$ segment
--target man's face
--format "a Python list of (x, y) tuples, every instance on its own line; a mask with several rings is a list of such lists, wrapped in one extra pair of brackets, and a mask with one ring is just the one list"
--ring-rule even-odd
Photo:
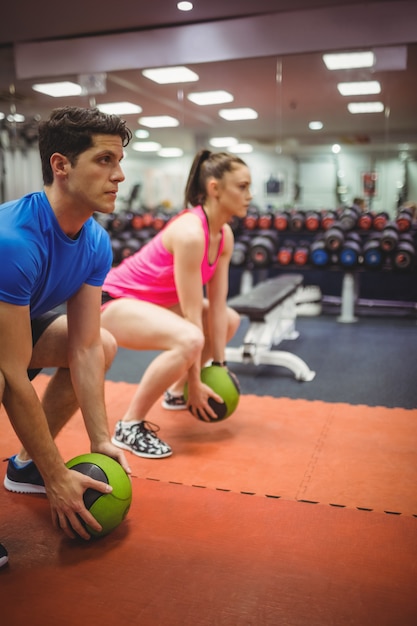
[(90, 212), (110, 213), (114, 211), (116, 198), (119, 184), (125, 179), (120, 163), (123, 157), (122, 139), (117, 135), (95, 134), (93, 146), (79, 155), (76, 164), (69, 170), (67, 191), (72, 197), (74, 202), (81, 208), (85, 208)]

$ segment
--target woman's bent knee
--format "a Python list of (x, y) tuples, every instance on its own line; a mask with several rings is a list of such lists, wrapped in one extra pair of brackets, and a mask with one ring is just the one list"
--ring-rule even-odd
[(196, 326), (190, 323), (186, 332), (177, 337), (181, 351), (188, 363), (194, 362), (203, 349), (205, 340), (203, 332)]

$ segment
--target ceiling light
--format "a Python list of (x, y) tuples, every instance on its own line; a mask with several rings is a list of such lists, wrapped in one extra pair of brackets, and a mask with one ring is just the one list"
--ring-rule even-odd
[(373, 67), (375, 60), (374, 52), (369, 51), (365, 52), (340, 53), (332, 54), (323, 54), (323, 60), (328, 70), (350, 69), (368, 67)]
[(341, 148), (339, 144), (334, 144), (332, 147), (332, 151), (334, 154), (338, 154), (341, 150)]
[(354, 114), (361, 113), (379, 113), (383, 112), (384, 108), (383, 103), (379, 102), (356, 102), (354, 103), (348, 103), (347, 107), (350, 113)]
[(254, 150), (253, 149), (252, 145), (245, 143), (241, 143), (229, 147), (230, 151), (237, 154), (250, 153)]
[(309, 124), (310, 131), (311, 130), (321, 130), (323, 127), (323, 123), (320, 121), (311, 121)]
[(158, 156), (168, 158), (177, 157), (181, 157), (183, 154), (183, 150), (179, 148), (173, 147), (166, 147), (168, 148), (163, 148), (158, 152)]
[(229, 147), (238, 143), (237, 139), (233, 137), (214, 137), (209, 140), (210, 145), (217, 148), (225, 147)]
[(177, 8), (182, 11), (189, 11), (193, 9), (193, 4), (190, 2), (186, 1), (182, 1), (177, 3)]
[(255, 119), (258, 117), (258, 113), (254, 109), (248, 108), (238, 108), (234, 109), (221, 109), (219, 112), (219, 116), (226, 120), (231, 121), (251, 119)]
[(148, 138), (150, 133), (147, 130), (143, 129), (137, 129), (134, 134), (136, 138), (140, 139), (144, 139)]
[(199, 80), (199, 76), (194, 72), (183, 66), (174, 66), (176, 67), (171, 67), (148, 69), (142, 70), (142, 75), (151, 80), (159, 84), (166, 84), (190, 82), (194, 82)]
[(368, 95), (377, 94), (381, 92), (381, 87), (379, 81), (365, 81), (361, 82), (350, 82), (338, 83), (337, 87), (342, 96), (363, 95)]
[(102, 112), (108, 114), (122, 115), (135, 114), (142, 112), (142, 107), (129, 102), (116, 102), (114, 103), (100, 104), (96, 107)]
[(204, 106), (205, 105), (218, 104), (231, 102), (235, 99), (229, 92), (222, 90), (215, 90), (217, 91), (198, 92), (190, 93), (186, 96), (190, 101), (198, 105)]
[(37, 92), (53, 97), (64, 97), (82, 95), (82, 87), (78, 84), (73, 82), (67, 81), (63, 81), (61, 82), (46, 83), (40, 84), (36, 84), (32, 85), (32, 89)]
[(15, 114), (11, 114), (7, 115), (7, 121), (12, 122), (20, 123), (25, 121), (25, 116), (21, 114), (17, 113), (13, 113)]
[(158, 128), (175, 127), (179, 126), (179, 121), (175, 117), (164, 115), (159, 116), (153, 116), (143, 117), (139, 118), (139, 123), (144, 126), (152, 128)]
[(157, 142), (150, 141), (148, 142), (134, 142), (132, 145), (132, 149), (139, 152), (157, 152), (161, 149), (161, 145)]

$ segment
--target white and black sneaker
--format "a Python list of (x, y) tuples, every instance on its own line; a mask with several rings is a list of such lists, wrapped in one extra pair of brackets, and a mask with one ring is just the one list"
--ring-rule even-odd
[(119, 447), (130, 451), (138, 456), (146, 458), (162, 458), (170, 456), (172, 453), (170, 446), (158, 438), (155, 433), (159, 431), (159, 426), (147, 421), (133, 422), (135, 423), (118, 421), (115, 428), (115, 433), (112, 439), (112, 443)]
[(187, 404), (185, 398), (183, 394), (174, 394), (167, 390), (166, 389), (162, 403), (162, 408), (169, 410), (183, 410), (187, 409)]

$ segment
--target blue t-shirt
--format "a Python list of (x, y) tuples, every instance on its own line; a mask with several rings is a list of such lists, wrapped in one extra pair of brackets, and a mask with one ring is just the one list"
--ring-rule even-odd
[(31, 318), (35, 318), (66, 301), (77, 292), (84, 283), (94, 286), (101, 286), (111, 266), (112, 260), (112, 253), (109, 235), (99, 223), (92, 217), (85, 223), (76, 239), (69, 238), (62, 230), (44, 192), (36, 192), (25, 196), (16, 201), (8, 202), (0, 206), (0, 300), (15, 305), (30, 305)]

